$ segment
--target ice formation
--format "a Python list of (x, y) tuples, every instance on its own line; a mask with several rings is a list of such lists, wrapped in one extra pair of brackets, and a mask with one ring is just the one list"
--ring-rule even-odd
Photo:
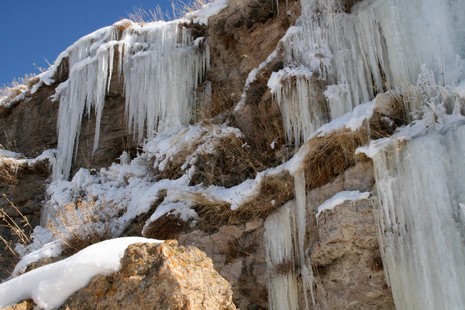
[(465, 309), (465, 248), (464, 244), (465, 230), (465, 215), (463, 206), (465, 201), (465, 186), (463, 180), (465, 173), (465, 126), (461, 126), (444, 134), (433, 132), (408, 142), (404, 147), (394, 142), (388, 147), (386, 146), (373, 156), (376, 174), (376, 186), (380, 204), (378, 215), (381, 249), (386, 274), (391, 286), (397, 309)]
[(299, 286), (296, 272), (295, 259), (295, 237), (296, 233), (295, 228), (295, 201), (291, 201), (281, 207), (279, 211), (269, 216), (266, 220), (264, 225), (265, 229), (265, 240), (268, 276), (267, 280), (268, 284), (268, 296), (270, 309), (296, 310), (300, 309), (299, 304)]
[(58, 121), (58, 150), (57, 163), (54, 167), (54, 179), (68, 179), (74, 153), (76, 149), (83, 115), (88, 115), (95, 109), (96, 119), (94, 150), (98, 149), (100, 122), (104, 106), (106, 93), (110, 91), (112, 78), (120, 78), (124, 75), (124, 88), (126, 104), (127, 125), (140, 142), (146, 133), (150, 137), (158, 130), (178, 125), (187, 125), (190, 120), (190, 113), (194, 98), (193, 93), (209, 65), (209, 50), (202, 38), (195, 39), (188, 28), (183, 26), (188, 20), (180, 20), (169, 22), (157, 22), (143, 25), (139, 25), (126, 20), (109, 27), (103, 28), (81, 39), (59, 56), (56, 67), (67, 58), (69, 65), (69, 79), (58, 86), (56, 98), (60, 101)]
[[(286, 68), (275, 74), (280, 74), (281, 87), (271, 87), (275, 99), (281, 108), (284, 126), (289, 142), (297, 144), (306, 140), (321, 123), (338, 117), (352, 110), (358, 104), (372, 100), (379, 93), (415, 82), (422, 64), (427, 64), (433, 71), (442, 85), (449, 84), (457, 80), (458, 68), (457, 59), (465, 59), (464, 28), (465, 3), (461, 1), (410, 0), (360, 1), (351, 8), (346, 7), (344, 1), (334, 0), (301, 0), (302, 14), (296, 27), (292, 27), (282, 42), (285, 52)], [(326, 100), (319, 98), (313, 89), (322, 85), (328, 88), (324, 92)]]
[(278, 211), (267, 218), (264, 225), (265, 229), (266, 256), (267, 258), (269, 305), (270, 309), (309, 309), (315, 306), (314, 289), (314, 279), (310, 261), (305, 252), (306, 228), (306, 211), (307, 201), (306, 196), (305, 181), (303, 172), (299, 172), (295, 175), (296, 199), (289, 202), (282, 206)]

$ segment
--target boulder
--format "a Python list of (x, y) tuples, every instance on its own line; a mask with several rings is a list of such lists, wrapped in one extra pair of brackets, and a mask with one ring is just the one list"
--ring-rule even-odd
[(142, 243), (129, 245), (122, 260), (122, 268), (116, 273), (106, 276), (98, 276), (93, 279), (88, 286), (82, 289), (70, 297), (62, 309), (184, 309), (237, 309), (232, 301), (232, 291), (230, 285), (214, 270), (211, 259), (207, 257), (205, 253), (193, 247), (186, 247), (178, 246), (176, 241), (166, 241), (160, 244), (150, 244)]

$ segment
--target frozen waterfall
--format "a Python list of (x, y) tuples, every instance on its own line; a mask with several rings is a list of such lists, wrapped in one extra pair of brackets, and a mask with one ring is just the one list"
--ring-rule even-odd
[[(105, 101), (105, 95), (109, 91), (112, 77), (124, 77), (124, 89), (125, 93), (127, 125), (139, 142), (143, 139), (145, 131), (149, 137), (157, 130), (181, 124), (185, 125), (189, 124), (194, 97), (193, 93), (209, 66), (209, 50), (202, 38), (194, 39), (189, 29), (182, 24), (189, 21), (158, 22), (140, 25), (124, 20), (110, 27), (103, 28), (81, 39), (59, 56), (55, 68), (67, 59), (69, 66), (69, 79), (58, 86), (56, 98), (60, 101), (58, 121), (58, 157), (53, 173), (53, 179), (68, 178), (74, 154), (78, 146), (79, 134), (83, 115), (88, 115), (95, 109), (96, 121), (94, 151), (98, 148), (100, 121)], [(118, 66), (115, 74), (114, 65)]]
[[(454, 0), (441, 1), (435, 0), (390, 0), (354, 1), (346, 3), (357, 3), (349, 8), (344, 0), (301, 0), (302, 14), (296, 27), (292, 27), (282, 42), (285, 53), (285, 69), (279, 73), (287, 72), (286, 76), (280, 75), (282, 87), (273, 87), (274, 98), (280, 105), (288, 141), (297, 145), (308, 138), (322, 122), (321, 111), (327, 111), (329, 121), (353, 110), (356, 105), (372, 100), (377, 93), (415, 83), (422, 64), (426, 64), (436, 75), (436, 79), (443, 85), (448, 85), (457, 80), (458, 68), (457, 59), (465, 59), (465, 2)], [(313, 89), (322, 85), (327, 88), (324, 92), (326, 100), (311, 94)], [(303, 67), (306, 72), (305, 77), (301, 73)]]
[(386, 275), (392, 289), (394, 299), (397, 309), (465, 309), (465, 185), (464, 181), (465, 171), (465, 125), (444, 134), (433, 132), (413, 140), (404, 147), (393, 145), (377, 153), (373, 158), (375, 164), (377, 191), (381, 208), (378, 211), (379, 239)]

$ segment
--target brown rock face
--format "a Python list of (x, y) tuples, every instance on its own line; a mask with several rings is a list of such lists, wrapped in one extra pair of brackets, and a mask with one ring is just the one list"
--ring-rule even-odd
[(268, 309), (268, 295), (266, 285), (266, 264), (264, 242), (263, 220), (257, 220), (243, 225), (231, 225), (221, 227), (217, 232), (210, 234), (197, 230), (187, 234), (181, 234), (179, 237), (180, 244), (187, 245), (194, 245), (204, 251), (213, 260), (215, 268), (230, 284), (232, 288), (234, 302), (239, 309)]
[(167, 241), (161, 244), (134, 244), (128, 247), (122, 260), (122, 267), (120, 271), (108, 276), (99, 276), (94, 278), (88, 286), (70, 297), (62, 309), (183, 309), (237, 309), (232, 302), (232, 291), (227, 281), (220, 276), (213, 268), (212, 261), (201, 251), (193, 247), (186, 248), (178, 246), (176, 241)]
[[(322, 309), (395, 309), (391, 292), (386, 283), (381, 259), (373, 210), (376, 206), (374, 201), (369, 199), (352, 202), (345, 202), (334, 209), (323, 212), (316, 222), (313, 210), (309, 212), (307, 222), (311, 237), (308, 248), (315, 273), (316, 283), (316, 305)], [(316, 207), (337, 193), (343, 191), (359, 190), (362, 192), (371, 191), (374, 181), (372, 162), (360, 162), (332, 182), (322, 187), (310, 191), (309, 196), (310, 204)]]
[(34, 302), (30, 301), (31, 300), (27, 300), (20, 303), (10, 306), (6, 308), (1, 308), (1, 310), (33, 310), (35, 305)]

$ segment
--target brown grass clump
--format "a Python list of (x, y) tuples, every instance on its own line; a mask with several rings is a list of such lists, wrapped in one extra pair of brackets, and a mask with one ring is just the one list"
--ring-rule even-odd
[(112, 239), (112, 235), (109, 216), (102, 212), (105, 206), (97, 206), (95, 202), (91, 202), (79, 200), (77, 202), (66, 205), (54, 215), (51, 222), (49, 222), (48, 226), (55, 238), (63, 240), (63, 254), (70, 256), (91, 245), (105, 240)]
[(204, 231), (211, 232), (216, 230), (223, 226), (233, 222), (234, 220), (233, 212), (231, 209), (229, 204), (223, 201), (217, 201), (210, 199), (199, 193), (193, 193), (191, 196), (192, 201), (195, 201), (195, 206), (191, 208), (199, 215), (199, 221), (195, 227)]
[(286, 202), (294, 197), (294, 178), (287, 172), (283, 172), (282, 174), (269, 176), (265, 177), (260, 184), (258, 196), (241, 206), (235, 213), (235, 217), (239, 219), (241, 223), (244, 223), (254, 219), (265, 218)]
[(26, 161), (22, 161), (14, 158), (7, 158), (0, 156), (0, 183), (12, 185), (18, 184), (18, 175), (22, 173), (28, 172), (32, 172), (38, 174), (42, 174), (47, 175), (50, 171), (50, 166), (48, 160), (38, 161), (33, 165), (29, 165)]
[(241, 257), (249, 256), (255, 252), (259, 245), (257, 241), (259, 237), (255, 234), (260, 233), (256, 231), (251, 231), (243, 233), (239, 238), (236, 238), (228, 242), (228, 250), (226, 258), (226, 262), (230, 262), (235, 259)]
[(21, 162), (15, 159), (11, 158), (2, 158), (0, 155), (0, 182), (7, 184), (13, 185), (18, 183), (17, 176), (19, 170), (21, 166)]
[(339, 175), (351, 166), (355, 165), (358, 159), (355, 154), (355, 150), (360, 146), (367, 144), (370, 139), (366, 130), (356, 131), (347, 130), (321, 137), (316, 137), (308, 142), (310, 150), (303, 163), (305, 171), (306, 184), (308, 189), (316, 188), (324, 185), (330, 182)]
[(123, 19), (114, 24), (114, 26), (118, 31), (122, 32), (126, 29), (130, 27), (133, 23), (131, 20), (127, 19)]
[(215, 185), (226, 187), (231, 187), (240, 183), (247, 179), (255, 177), (256, 173), (261, 171), (266, 168), (262, 162), (250, 151), (250, 149), (241, 139), (234, 135), (230, 135), (218, 141), (214, 154), (205, 153), (199, 156), (194, 167), (196, 168), (191, 180), (191, 185), (202, 183), (204, 186)]
[(165, 214), (150, 224), (148, 228), (144, 229), (143, 237), (158, 239), (160, 240), (177, 239), (180, 233), (184, 232), (189, 231), (190, 227), (189, 223), (184, 221), (180, 219), (176, 216), (172, 214)]

